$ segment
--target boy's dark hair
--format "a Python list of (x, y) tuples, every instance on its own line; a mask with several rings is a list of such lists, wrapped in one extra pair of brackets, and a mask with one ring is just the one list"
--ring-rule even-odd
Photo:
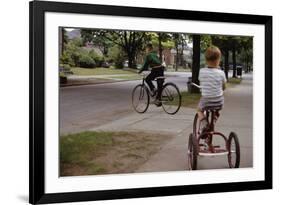
[(211, 46), (207, 48), (205, 52), (205, 57), (206, 61), (212, 62), (216, 61), (221, 58), (221, 52), (219, 48), (215, 46)]
[(148, 43), (146, 46), (147, 49), (148, 47), (151, 51), (153, 48), (153, 47), (152, 43)]

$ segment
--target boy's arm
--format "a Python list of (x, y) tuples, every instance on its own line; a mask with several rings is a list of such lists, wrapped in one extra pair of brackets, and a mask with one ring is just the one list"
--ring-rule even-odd
[(149, 65), (148, 60), (148, 54), (145, 58), (144, 63), (142, 67), (138, 73), (140, 73), (145, 70), (147, 70)]
[(226, 88), (226, 83), (224, 81), (223, 86), (223, 90), (227, 89)]
[(224, 72), (223, 73), (223, 90), (227, 89), (226, 88), (226, 84), (227, 80)]

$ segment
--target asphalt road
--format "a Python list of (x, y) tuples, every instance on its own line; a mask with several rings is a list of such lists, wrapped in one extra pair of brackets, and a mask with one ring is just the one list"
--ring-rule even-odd
[[(128, 113), (133, 112), (133, 108), (131, 106), (131, 94), (134, 87), (142, 81), (138, 80), (136, 81), (128, 81), (112, 83), (97, 84), (93, 85), (77, 86), (66, 87), (60, 88), (60, 134), (65, 134), (78, 132), (102, 125), (127, 115)], [(167, 73), (166, 82), (173, 82), (182, 90), (186, 90), (187, 88), (186, 82), (191, 73), (179, 72), (177, 73)]]

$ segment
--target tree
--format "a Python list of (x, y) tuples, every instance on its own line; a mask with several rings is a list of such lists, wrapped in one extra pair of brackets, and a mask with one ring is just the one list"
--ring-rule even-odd
[(200, 46), (201, 52), (205, 52), (205, 51), (208, 47), (212, 45), (212, 40), (211, 35), (201, 35), (200, 42)]
[(105, 39), (101, 36), (93, 35), (93, 30), (87, 29), (81, 29), (81, 36), (83, 40), (83, 43), (84, 45), (89, 42), (93, 43), (94, 45), (98, 47), (98, 48), (102, 53), (105, 56), (107, 56), (108, 50), (112, 45), (112, 42), (110, 40), (106, 39)]
[(174, 42), (175, 46), (176, 53), (175, 64), (175, 70), (177, 71), (179, 63), (179, 47), (181, 40), (181, 34), (177, 33), (173, 33), (175, 34), (172, 34), (172, 38)]
[[(200, 42), (201, 36), (197, 34), (193, 34), (192, 36), (193, 46), (193, 50), (192, 67), (192, 82), (196, 84), (199, 84), (199, 78), (198, 80), (200, 68)], [(197, 87), (193, 86), (191, 86), (191, 93), (199, 93), (200, 91)]]
[(167, 33), (159, 33), (161, 32), (157, 33), (158, 37), (158, 41), (159, 57), (161, 62), (162, 62), (163, 52), (163, 47), (162, 43), (171, 40), (171, 35)]
[(177, 71), (179, 65), (183, 66), (184, 62), (184, 56), (183, 58), (184, 53), (183, 52), (187, 44), (186, 40), (187, 41), (188, 36), (185, 34), (178, 33), (174, 33), (171, 35), (171, 39), (174, 43), (174, 47), (176, 51), (175, 64), (175, 70)]
[(187, 43), (188, 35), (186, 34), (180, 34), (181, 51), (180, 56), (180, 65), (183, 66), (184, 66), (186, 62), (185, 63), (184, 56), (184, 52), (186, 45), (187, 47)]
[(236, 66), (237, 66), (236, 62), (237, 46), (239, 40), (238, 38), (240, 37), (230, 37), (231, 44), (232, 58), (232, 63), (233, 73), (232, 77), (235, 78), (237, 78), (237, 70)]
[(125, 31), (119, 30), (121, 31), (103, 30), (82, 29), (81, 35), (83, 33), (87, 33), (87, 35), (83, 35), (82, 37), (87, 37), (88, 39), (90, 35), (93, 38), (98, 38), (102, 41), (106, 41), (107, 40), (111, 42), (112, 44), (120, 46), (123, 50), (127, 56), (128, 60), (128, 66), (132, 68), (136, 68), (136, 56), (137, 52), (143, 48), (142, 46), (145, 41), (147, 36), (145, 32), (129, 31)]
[(231, 49), (231, 44), (230, 37), (225, 36), (221, 36), (217, 35), (215, 36), (211, 36), (212, 44), (220, 48), (221, 51), (223, 56), (224, 62), (224, 69), (225, 75), (228, 81), (229, 64), (229, 53)]
[(121, 47), (120, 49), (120, 46), (116, 45), (115, 45), (111, 47), (110, 46), (108, 53), (108, 57), (106, 58), (110, 61), (108, 62), (114, 62), (115, 66), (119, 69), (123, 68), (125, 59), (124, 58), (124, 53)]
[(81, 38), (77, 38), (79, 37), (75, 38), (70, 40), (68, 40), (67, 44), (64, 45), (64, 49), (62, 54), (60, 57), (60, 63), (63, 64), (67, 64), (71, 66), (78, 66), (78, 59), (79, 61), (80, 54), (84, 52), (82, 48), (81, 49), (82, 43), (82, 42)]
[(250, 71), (250, 67), (252, 67), (253, 51), (253, 38), (251, 37), (242, 37), (241, 40), (241, 44), (242, 50), (240, 56), (241, 61), (243, 61), (246, 68), (245, 67), (245, 72), (249, 72)]
[(61, 37), (60, 42), (61, 40), (60, 45), (60, 55), (62, 55), (65, 49), (65, 45), (67, 44), (69, 40), (68, 38), (66, 29), (61, 27), (60, 30), (60, 35)]

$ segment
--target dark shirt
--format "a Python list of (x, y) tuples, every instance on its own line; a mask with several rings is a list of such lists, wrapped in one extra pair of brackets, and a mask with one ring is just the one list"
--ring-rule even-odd
[(155, 51), (153, 51), (149, 53), (145, 58), (144, 63), (140, 71), (140, 72), (144, 70), (148, 70), (148, 66), (149, 67), (153, 69), (153, 67), (156, 67), (161, 66), (161, 62), (158, 56), (157, 57), (157, 52)]

